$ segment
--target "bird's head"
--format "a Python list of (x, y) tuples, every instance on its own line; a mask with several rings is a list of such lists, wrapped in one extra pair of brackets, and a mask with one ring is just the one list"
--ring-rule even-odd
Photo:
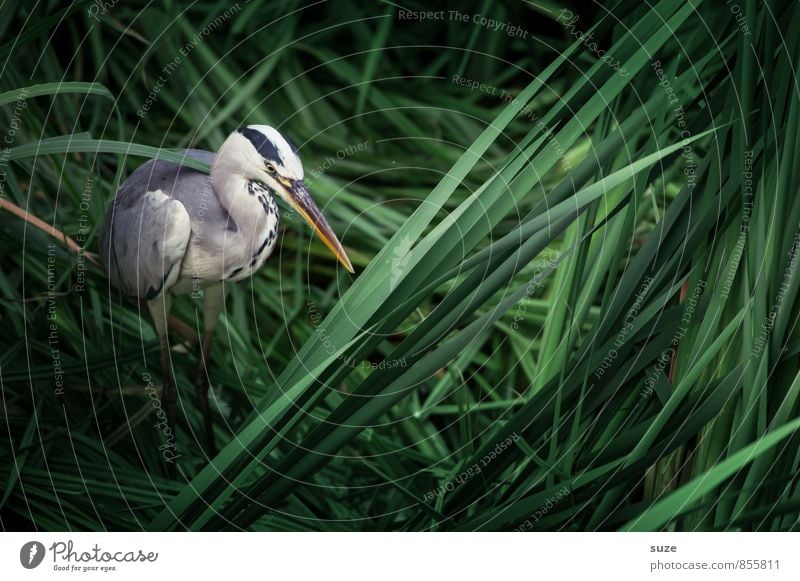
[(305, 219), (335, 256), (350, 273), (355, 272), (344, 249), (312, 197), (304, 181), (304, 173), (302, 163), (297, 152), (278, 130), (266, 125), (250, 125), (239, 129), (227, 139), (220, 152), (225, 157), (227, 169), (236, 173), (247, 180), (261, 183), (279, 196)]

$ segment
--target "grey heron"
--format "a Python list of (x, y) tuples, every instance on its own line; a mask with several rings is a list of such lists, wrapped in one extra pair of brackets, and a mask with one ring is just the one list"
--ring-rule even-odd
[(303, 166), (296, 150), (276, 129), (265, 125), (251, 125), (233, 131), (216, 153), (193, 149), (184, 150), (185, 155), (210, 164), (210, 174), (162, 160), (151, 160), (136, 169), (121, 185), (107, 211), (99, 236), (101, 259), (112, 283), (126, 294), (146, 300), (159, 338), (162, 370), (162, 394), (168, 425), (175, 432), (176, 386), (171, 369), (167, 322), (172, 294), (203, 293), (203, 330), (195, 379), (199, 407), (202, 412), (209, 454), (215, 450), (208, 400), (209, 379), (207, 369), (214, 328), (224, 304), (227, 284), (244, 280), (262, 266), (276, 245), (279, 214), (273, 195), (277, 194), (305, 219), (347, 270), (353, 274), (353, 269), (344, 249), (305, 186)]

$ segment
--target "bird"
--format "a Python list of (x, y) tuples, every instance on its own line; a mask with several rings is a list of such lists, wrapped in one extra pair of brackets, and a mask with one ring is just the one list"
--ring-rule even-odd
[(248, 125), (234, 130), (223, 142), (216, 153), (198, 149), (181, 150), (183, 156), (210, 164), (210, 174), (166, 160), (150, 160), (139, 167), (121, 184), (107, 209), (99, 234), (99, 255), (111, 283), (125, 294), (146, 301), (159, 340), (162, 372), (162, 397), (168, 425), (175, 435), (177, 390), (171, 363), (167, 320), (173, 295), (203, 296), (203, 331), (199, 346), (195, 383), (198, 406), (202, 414), (208, 452), (215, 453), (215, 444), (208, 401), (208, 366), (214, 329), (224, 305), (229, 285), (251, 277), (267, 260), (276, 246), (279, 218), (276, 195), (304, 219), (349, 273), (355, 271), (341, 243), (315, 202), (305, 183), (303, 166), (297, 151), (277, 129), (267, 125)]

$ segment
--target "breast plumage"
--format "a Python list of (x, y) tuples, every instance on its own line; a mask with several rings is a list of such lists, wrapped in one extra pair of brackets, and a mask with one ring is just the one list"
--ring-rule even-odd
[(258, 200), (264, 213), (265, 225), (261, 233), (261, 237), (250, 256), (245, 259), (242, 263), (231, 270), (227, 278), (234, 281), (238, 281), (248, 277), (261, 267), (273, 251), (277, 243), (277, 236), (279, 220), (279, 211), (271, 191), (266, 187), (256, 182), (248, 182), (248, 193)]

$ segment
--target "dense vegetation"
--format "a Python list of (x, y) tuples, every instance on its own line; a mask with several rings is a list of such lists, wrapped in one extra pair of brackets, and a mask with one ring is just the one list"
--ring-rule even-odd
[[(775, 0), (664, 0), (652, 2), (473, 1), (420, 18), (429, 2), (173, 2), (7, 2), (0, 13), (1, 248), (0, 335), (0, 523), (4, 529), (139, 530), (797, 530), (800, 516), (800, 347), (797, 254), (800, 247), (799, 94), (794, 65), (800, 61), (800, 4)], [(304, 160), (309, 186), (351, 255), (357, 275), (345, 272), (297, 216), (283, 220), (278, 252), (254, 278), (233, 288), (214, 343), (211, 371), (218, 456), (206, 458), (193, 381), (199, 302), (187, 296), (174, 301), (173, 314), (185, 326), (173, 335), (180, 418), (175, 441), (167, 442), (158, 418), (160, 376), (157, 338), (143, 306), (116, 293), (93, 260), (102, 213), (121, 179), (146, 159), (189, 146), (215, 150), (229, 132), (248, 123), (272, 124), (292, 139)], [(177, 457), (178, 475), (169, 479), (164, 457)]]

